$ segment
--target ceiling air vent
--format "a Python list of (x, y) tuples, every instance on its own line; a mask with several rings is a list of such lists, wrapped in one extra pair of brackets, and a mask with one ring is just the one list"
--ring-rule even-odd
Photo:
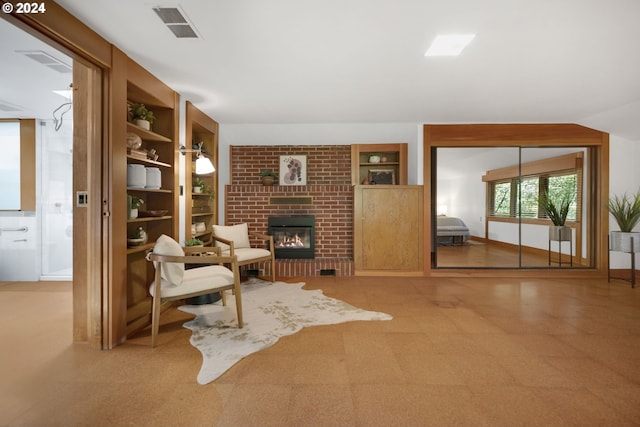
[(19, 50), (15, 53), (20, 53), (60, 73), (72, 73), (72, 67), (64, 62), (56, 58), (50, 54), (46, 52), (40, 50), (30, 51)]
[(168, 8), (157, 7), (153, 9), (163, 22), (172, 32), (177, 38), (199, 38), (193, 26), (187, 19), (180, 9), (174, 7)]

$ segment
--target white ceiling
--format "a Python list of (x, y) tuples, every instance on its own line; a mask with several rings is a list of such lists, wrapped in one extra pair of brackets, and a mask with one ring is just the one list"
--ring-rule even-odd
[[(69, 100), (65, 97), (54, 93), (53, 90), (67, 90), (72, 81), (71, 67), (73, 63), (72, 59), (32, 36), (5, 21), (0, 18), (0, 56), (2, 63), (0, 70), (0, 118), (28, 118), (53, 119), (53, 111)], [(69, 66), (69, 72), (60, 72), (46, 66), (24, 55), (21, 51), (40, 51), (52, 56)], [(62, 108), (55, 116), (59, 118), (59, 114), (66, 109)]]
[[(135, 0), (57, 0), (65, 8), (220, 123), (450, 123), (571, 122), (593, 127), (628, 139), (640, 141), (640, 24), (640, 0), (315, 0), (184, 0), (175, 2)], [(460, 57), (424, 58), (424, 53), (437, 34), (458, 32), (478, 34)], [(200, 39), (176, 39), (152, 10), (152, 6), (180, 7), (199, 31)]]

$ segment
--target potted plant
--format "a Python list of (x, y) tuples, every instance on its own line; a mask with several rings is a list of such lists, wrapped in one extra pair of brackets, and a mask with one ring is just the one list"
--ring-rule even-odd
[(203, 191), (205, 186), (205, 184), (200, 177), (196, 177), (193, 181), (193, 193), (199, 194), (204, 192)]
[(135, 231), (128, 236), (127, 241), (128, 245), (131, 246), (138, 246), (143, 244), (147, 242), (147, 235), (145, 231), (142, 227), (138, 227)]
[(139, 213), (139, 209), (144, 202), (142, 199), (134, 195), (129, 195), (127, 196), (128, 200), (128, 218), (131, 219), (137, 218)]
[(192, 239), (188, 239), (185, 243), (185, 246), (190, 247), (202, 246), (204, 245), (203, 241), (200, 240), (196, 238), (190, 238)]
[(575, 191), (571, 190), (566, 190), (555, 196), (550, 195), (549, 192), (545, 192), (539, 200), (539, 205), (553, 224), (549, 229), (549, 240), (558, 241), (569, 241), (571, 238), (571, 228), (565, 225), (566, 219), (571, 205), (574, 201), (575, 195)]
[(261, 178), (263, 185), (267, 186), (269, 185), (273, 185), (278, 176), (277, 175), (276, 173), (269, 169), (266, 169), (261, 171), (259, 175)]
[(621, 196), (615, 195), (609, 200), (609, 211), (614, 218), (620, 230), (618, 231), (611, 231), (611, 250), (622, 252), (640, 252), (640, 232), (633, 232), (634, 227), (640, 222), (640, 189), (636, 193), (630, 196), (625, 193)]
[(152, 125), (155, 120), (155, 117), (152, 111), (148, 110), (148, 109), (144, 104), (140, 103), (136, 103), (131, 105), (131, 113), (132, 119), (136, 125), (147, 130), (150, 130)]

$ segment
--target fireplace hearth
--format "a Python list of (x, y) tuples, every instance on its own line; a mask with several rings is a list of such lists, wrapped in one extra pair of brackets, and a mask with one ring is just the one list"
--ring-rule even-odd
[(315, 216), (290, 216), (286, 217), (268, 217), (268, 233), (273, 236), (275, 253), (275, 259), (314, 259), (315, 253), (315, 247), (314, 243), (315, 235)]

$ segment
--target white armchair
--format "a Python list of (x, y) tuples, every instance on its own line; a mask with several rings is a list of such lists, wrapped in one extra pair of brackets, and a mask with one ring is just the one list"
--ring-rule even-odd
[[(213, 225), (213, 234), (212, 238), (216, 247), (220, 247), (222, 255), (233, 257), (237, 257), (238, 265), (242, 266), (262, 262), (266, 262), (270, 264), (270, 280), (275, 283), (275, 258), (273, 238), (274, 237), (256, 232), (249, 232), (247, 223), (230, 226)], [(251, 247), (249, 235), (265, 242), (264, 247)]]
[[(235, 295), (236, 306), (239, 328), (243, 327), (242, 305), (238, 264), (236, 257), (230, 256), (220, 256), (220, 248), (204, 247), (196, 247), (182, 248), (175, 240), (168, 236), (162, 234), (157, 241), (152, 252), (147, 253), (147, 260), (154, 262), (155, 272), (155, 277), (149, 291), (153, 298), (152, 305), (152, 346), (156, 347), (159, 327), (161, 304), (168, 301), (180, 300), (219, 291), (222, 297), (222, 304), (226, 305), (225, 291), (231, 289)], [(184, 264), (208, 264), (203, 267), (185, 270)], [(205, 252), (198, 256), (197, 252)], [(230, 268), (223, 266), (228, 264)]]

